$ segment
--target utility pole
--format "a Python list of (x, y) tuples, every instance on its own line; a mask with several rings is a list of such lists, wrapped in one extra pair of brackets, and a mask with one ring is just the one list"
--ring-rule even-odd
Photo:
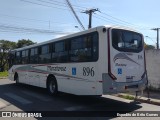
[(92, 9), (86, 10), (81, 13), (84, 13), (89, 14), (89, 22), (88, 29), (92, 28), (92, 13), (97, 12), (95, 11), (99, 11), (98, 8), (96, 9)]
[(159, 49), (159, 30), (160, 28), (154, 28), (150, 30), (154, 30), (157, 31), (157, 49)]

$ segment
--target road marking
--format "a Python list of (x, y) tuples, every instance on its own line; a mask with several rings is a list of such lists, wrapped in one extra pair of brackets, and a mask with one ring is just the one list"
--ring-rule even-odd
[[(50, 101), (54, 99), (48, 98), (47, 97), (40, 95), (42, 94), (35, 93), (28, 91), (21, 91), (25, 94), (28, 95), (41, 100), (44, 101)], [(48, 97), (49, 97), (49, 96), (48, 95)]]
[(65, 111), (74, 111), (79, 110), (87, 107), (81, 106), (71, 106), (73, 107), (64, 108)]
[(28, 104), (32, 103), (32, 102), (19, 96), (12, 93), (5, 93), (5, 95), (21, 103), (22, 104)]

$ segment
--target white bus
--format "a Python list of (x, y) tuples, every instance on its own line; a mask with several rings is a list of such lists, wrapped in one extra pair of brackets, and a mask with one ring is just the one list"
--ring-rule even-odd
[(92, 95), (115, 94), (121, 92), (133, 92), (140, 91), (144, 90), (147, 84), (146, 73), (145, 57), (143, 35), (131, 29), (122, 27), (114, 26), (100, 26), (95, 28), (62, 37), (41, 43), (36, 44), (13, 50), (10, 53), (10, 60), (9, 79), (14, 81), (17, 83), (22, 83), (40, 87), (47, 88), (51, 95), (56, 95), (59, 91), (73, 94), (78, 95)]

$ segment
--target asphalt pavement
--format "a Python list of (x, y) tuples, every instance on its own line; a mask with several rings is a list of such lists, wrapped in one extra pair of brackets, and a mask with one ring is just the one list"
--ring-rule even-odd
[[(14, 111), (21, 112), (38, 112), (43, 114), (41, 115), (47, 115), (53, 116), (46, 119), (61, 119), (59, 120), (66, 119), (70, 120), (75, 119), (80, 120), (85, 119), (83, 120), (93, 119), (97, 120), (102, 119), (120, 119), (114, 114), (117, 112), (120, 114), (139, 112), (139, 111), (144, 112), (150, 111), (154, 113), (155, 112), (160, 111), (160, 106), (145, 103), (135, 102), (131, 100), (128, 100), (108, 95), (103, 95), (102, 97), (94, 96), (78, 96), (64, 93), (60, 93), (57, 97), (53, 97), (49, 95), (45, 89), (37, 87), (26, 85), (21, 84), (17, 86), (14, 82), (7, 79), (0, 79), (0, 111), (2, 112), (7, 111), (16, 112)], [(24, 119), (34, 120), (36, 119), (40, 120), (45, 118), (43, 117), (40, 117), (36, 118), (22, 118)], [(16, 120), (21, 118), (11, 118)], [(4, 118), (2, 119), (7, 119), (8, 120), (8, 118)], [(147, 119), (151, 119), (150, 117)]]

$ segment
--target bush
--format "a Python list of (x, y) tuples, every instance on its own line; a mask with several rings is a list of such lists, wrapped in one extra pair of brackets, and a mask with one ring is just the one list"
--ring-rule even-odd
[(0, 72), (0, 77), (7, 77), (8, 75), (8, 71), (4, 71), (6, 72)]

